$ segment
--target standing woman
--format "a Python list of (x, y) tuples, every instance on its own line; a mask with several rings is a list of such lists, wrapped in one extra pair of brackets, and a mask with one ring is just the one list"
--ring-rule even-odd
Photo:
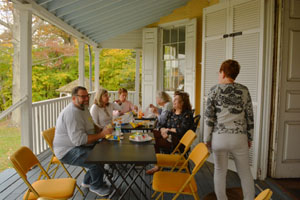
[(108, 125), (112, 123), (113, 117), (113, 110), (121, 110), (121, 108), (118, 104), (109, 102), (109, 95), (107, 90), (103, 89), (99, 89), (96, 94), (94, 100), (94, 104), (91, 106), (90, 111), (92, 117), (95, 124), (99, 126), (101, 128), (103, 128)]
[(241, 84), (234, 82), (240, 70), (240, 66), (238, 62), (234, 60), (227, 60), (222, 63), (219, 72), (219, 84), (212, 87), (207, 100), (207, 105), (205, 113), (204, 136), (204, 141), (208, 147), (211, 147), (214, 157), (214, 182), (215, 192), (218, 200), (227, 200), (226, 191), (226, 176), (228, 164), (228, 154), (231, 153), (233, 155), (238, 174), (240, 178), (243, 191), (244, 200), (253, 200), (255, 195), (253, 178), (250, 170), (249, 159), (249, 148), (251, 147), (254, 127), (253, 112), (251, 98), (247, 87)]
[(162, 108), (158, 108), (152, 104), (150, 104), (151, 111), (157, 116), (158, 122), (159, 124), (163, 124), (165, 123), (167, 118), (168, 112), (171, 112), (173, 108), (172, 100), (170, 96), (165, 92), (164, 91), (160, 91), (157, 93), (156, 100), (157, 104)]
[[(155, 152), (160, 153), (161, 148), (169, 150), (170, 152), (176, 147), (180, 140), (187, 131), (192, 128), (193, 124), (193, 116), (190, 102), (188, 93), (179, 91), (177, 91), (174, 96), (173, 103), (173, 111), (167, 115), (167, 119), (164, 124), (160, 124), (158, 131), (153, 131), (155, 139)], [(145, 173), (152, 174), (160, 169), (156, 166)]]

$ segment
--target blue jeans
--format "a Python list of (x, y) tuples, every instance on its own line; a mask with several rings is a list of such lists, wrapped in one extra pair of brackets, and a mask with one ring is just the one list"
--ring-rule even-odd
[(64, 163), (71, 165), (79, 166), (84, 167), (89, 169), (86, 173), (83, 181), (85, 184), (89, 184), (91, 189), (97, 189), (104, 185), (102, 168), (97, 164), (88, 164), (84, 162), (87, 158), (89, 153), (92, 149), (92, 147), (87, 147), (77, 146), (79, 147), (75, 147), (68, 152), (61, 160)]

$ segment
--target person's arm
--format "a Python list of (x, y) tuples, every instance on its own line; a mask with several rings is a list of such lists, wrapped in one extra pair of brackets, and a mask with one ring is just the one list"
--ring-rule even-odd
[(245, 115), (247, 126), (248, 145), (249, 147), (250, 148), (252, 144), (254, 128), (254, 120), (253, 109), (251, 97), (249, 92), (247, 89), (247, 101), (245, 107)]
[(87, 140), (87, 144), (91, 144), (102, 138), (103, 138), (107, 135), (112, 133), (112, 128), (104, 128), (104, 129), (96, 134), (90, 134), (86, 136), (88, 136)]
[(204, 115), (204, 143), (205, 143), (209, 146), (211, 145), (212, 133), (215, 123), (217, 119), (216, 114), (216, 110), (214, 98), (215, 94), (214, 90), (211, 90), (211, 91), (208, 96), (207, 101), (206, 109)]
[(113, 110), (121, 111), (122, 109), (121, 105), (117, 104), (119, 103), (113, 102), (115, 103), (112, 103)]
[(180, 122), (179, 127), (174, 128), (170, 128), (169, 131), (170, 132), (172, 133), (170, 134), (177, 136), (175, 137), (181, 138), (190, 128), (191, 130), (191, 128), (193, 124), (193, 117), (191, 112), (187, 111), (182, 114), (183, 116), (181, 121)]
[(94, 104), (91, 106), (90, 113), (91, 114), (94, 124), (101, 128), (99, 116), (100, 111), (99, 110), (98, 108), (97, 110), (97, 106), (98, 105)]

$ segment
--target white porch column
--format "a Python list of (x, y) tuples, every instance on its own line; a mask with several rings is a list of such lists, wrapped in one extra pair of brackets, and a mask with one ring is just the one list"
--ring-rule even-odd
[(22, 7), (23, 8), (17, 8), (20, 12), (19, 24), (20, 28), (20, 39), (19, 37), (20, 45), (20, 75), (21, 73), (20, 80), (20, 89), (21, 97), (27, 96), (27, 100), (25, 102), (21, 107), (21, 144), (27, 146), (33, 150), (32, 119), (32, 36), (31, 32), (32, 22), (32, 13), (28, 10)]
[(99, 55), (101, 51), (101, 49), (96, 48), (94, 49), (95, 59), (95, 66), (94, 81), (94, 85), (95, 91), (98, 91), (100, 83), (99, 82), (99, 64), (100, 66), (99, 57), (101, 55)]
[(79, 84), (80, 86), (84, 86), (85, 88), (85, 72), (84, 74), (85, 70), (84, 59), (85, 45), (83, 41), (79, 41), (78, 54), (79, 52), (78, 58), (78, 62), (79, 66), (78, 70), (79, 74)]
[(140, 67), (140, 50), (138, 49), (136, 49), (136, 67), (135, 82), (135, 100), (134, 104), (137, 105), (141, 104), (140, 103), (139, 99), (140, 83), (140, 69), (139, 71)]

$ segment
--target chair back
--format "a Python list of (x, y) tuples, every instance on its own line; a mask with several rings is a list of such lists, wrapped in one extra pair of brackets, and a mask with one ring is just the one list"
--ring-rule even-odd
[(184, 152), (188, 151), (188, 150), (190, 147), (192, 143), (195, 139), (197, 136), (194, 131), (190, 130), (188, 130), (181, 139), (179, 143), (184, 145), (185, 147)]
[(36, 157), (28, 147), (22, 146), (22, 147), (18, 149), (15, 153), (10, 156), (9, 158), (17, 172), (19, 173), (22, 178), (27, 178), (26, 175), (26, 174), (29, 170), (35, 166), (40, 164), (40, 163)]
[[(49, 176), (42, 166), (37, 158), (29, 148), (25, 146), (22, 146), (13, 154), (9, 157), (9, 159), (13, 165), (13, 166), (17, 172), (18, 173), (29, 188), (35, 195), (35, 196), (39, 196), (37, 192), (32, 186), (28, 180), (27, 177), (27, 172), (35, 166), (37, 165), (40, 169), (42, 174), (43, 173), (47, 178), (51, 178)], [(27, 194), (29, 194), (28, 191)]]
[(199, 170), (204, 163), (207, 158), (208, 158), (209, 154), (209, 152), (207, 146), (203, 143), (198, 143), (194, 149), (193, 149), (188, 158), (185, 162), (189, 162), (189, 160), (193, 161), (193, 162), (195, 165), (192, 172), (193, 176)]
[(55, 127), (51, 127), (53, 128), (50, 128), (42, 132), (42, 134), (45, 140), (49, 146), (52, 151), (53, 151), (53, 142), (55, 134)]
[(271, 197), (273, 192), (269, 189), (266, 189), (260, 193), (255, 199), (256, 200), (269, 200)]
[(193, 130), (195, 133), (198, 126), (201, 116), (200, 115), (196, 115), (193, 119), (193, 123), (194, 121), (193, 126), (192, 130)]

